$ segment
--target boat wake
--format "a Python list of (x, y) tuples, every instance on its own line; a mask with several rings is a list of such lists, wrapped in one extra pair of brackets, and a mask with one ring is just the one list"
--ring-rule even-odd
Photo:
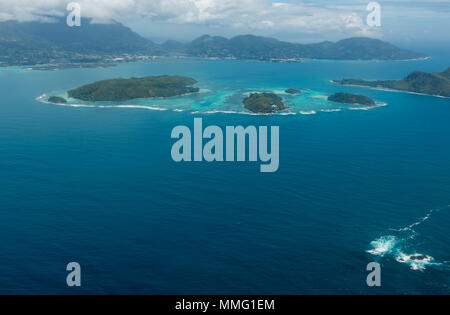
[(430, 219), (434, 213), (439, 212), (450, 207), (450, 205), (446, 207), (429, 211), (426, 215), (410, 225), (399, 229), (391, 229), (390, 235), (381, 236), (370, 243), (371, 248), (366, 252), (372, 255), (382, 257), (391, 257), (400, 263), (406, 264), (413, 270), (425, 271), (426, 267), (447, 265), (449, 262), (437, 262), (431, 255), (419, 253), (414, 249), (413, 241), (420, 234), (414, 229)]

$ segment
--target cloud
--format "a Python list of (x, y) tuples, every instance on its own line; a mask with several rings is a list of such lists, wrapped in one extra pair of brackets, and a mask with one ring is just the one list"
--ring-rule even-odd
[[(265, 29), (279, 30), (296, 28), (302, 32), (320, 32), (328, 30), (339, 30), (345, 32), (364, 32), (371, 34), (362, 21), (356, 21), (354, 12), (343, 8), (329, 8), (311, 5), (300, 1), (292, 2), (272, 2), (268, 0), (78, 0), (82, 8), (82, 16), (94, 18), (96, 22), (104, 22), (110, 20), (117, 20), (126, 23), (138, 17), (152, 22), (178, 24), (192, 24), (252, 30)], [(0, 7), (0, 20), (36, 21), (46, 21), (50, 15), (63, 17), (66, 13), (66, 8), (68, 1), (58, 0), (1, 0)]]
[[(200, 29), (211, 28), (239, 32), (264, 32), (268, 33), (337, 34), (349, 36), (363, 36), (380, 37), (387, 29), (370, 27), (366, 23), (366, 17), (368, 13), (365, 8), (370, 0), (344, 0), (339, 2), (328, 0), (287, 0), (283, 1), (259, 0), (78, 0), (82, 8), (82, 16), (93, 18), (95, 23), (103, 23), (113, 20), (119, 21), (127, 25), (142, 21), (142, 23), (156, 23), (160, 25), (182, 25), (187, 28), (195, 26)], [(58, 16), (62, 17), (67, 14), (66, 7), (70, 0), (0, 0), (0, 20), (37, 21), (48, 21), (50, 16)], [(384, 17), (393, 21), (404, 16), (409, 16), (408, 12), (415, 14), (419, 13), (433, 22), (433, 17), (448, 14), (449, 1), (440, 0), (430, 1), (415, 1), (391, 0), (385, 4), (381, 1)]]

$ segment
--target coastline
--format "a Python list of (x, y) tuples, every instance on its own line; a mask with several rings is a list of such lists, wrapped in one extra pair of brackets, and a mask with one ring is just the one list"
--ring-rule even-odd
[(357, 87), (370, 89), (382, 91), (402, 93), (419, 95), (424, 96), (436, 97), (439, 98), (450, 99), (450, 97), (438, 95), (434, 95), (422, 93), (415, 92), (404, 90), (400, 90), (385, 88), (374, 87), (361, 85), (351, 84), (341, 84), (337, 83), (333, 80), (329, 80), (329, 82), (334, 84), (336, 85), (352, 87)]
[(165, 59), (185, 60), (216, 61), (238, 61), (270, 63), (284, 64), (301, 63), (308, 61), (340, 62), (398, 62), (421, 61), (432, 59), (432, 56), (428, 56), (420, 58), (406, 59), (329, 59), (307, 58), (299, 58), (300, 61), (294, 62), (275, 62), (270, 60), (250, 59), (245, 59), (222, 57), (209, 57), (187, 56), (157, 56), (157, 58), (150, 60), (128, 60), (117, 62), (107, 62), (105, 61), (97, 63), (80, 63), (72, 62), (49, 64), (38, 64), (28, 65), (16, 64), (18, 65), (10, 64), (0, 66), (0, 69), (7, 69), (16, 67), (23, 70), (42, 71), (59, 71), (71, 69), (86, 68), (90, 68), (94, 69), (96, 68), (115, 67), (124, 63), (135, 63), (153, 61)]

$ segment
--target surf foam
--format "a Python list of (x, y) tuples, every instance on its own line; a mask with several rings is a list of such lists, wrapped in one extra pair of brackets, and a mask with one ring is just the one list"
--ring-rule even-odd
[[(405, 227), (398, 229), (391, 229), (392, 233), (398, 235), (388, 235), (379, 237), (370, 243), (371, 247), (367, 252), (372, 255), (381, 257), (390, 256), (400, 263), (407, 264), (412, 270), (423, 271), (430, 266), (439, 266), (443, 264), (435, 261), (432, 256), (420, 253), (413, 249), (414, 245), (410, 242), (415, 239), (418, 234), (414, 229), (432, 218), (433, 213), (441, 211), (442, 209), (431, 210), (426, 215), (415, 222)], [(445, 207), (450, 209), (450, 206)]]

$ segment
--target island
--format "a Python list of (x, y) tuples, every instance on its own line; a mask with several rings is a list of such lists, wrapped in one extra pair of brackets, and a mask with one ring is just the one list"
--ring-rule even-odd
[(349, 104), (356, 104), (368, 106), (374, 106), (376, 105), (375, 101), (368, 97), (362, 95), (358, 95), (346, 93), (337, 93), (328, 97), (328, 101), (336, 102), (340, 103)]
[(34, 70), (48, 70), (69, 69), (67, 65), (61, 66), (57, 64), (74, 64), (76, 68), (80, 64), (93, 64), (86, 67), (101, 67), (122, 62), (132, 62), (142, 60), (152, 60), (156, 57), (192, 57), (196, 58), (254, 60), (281, 63), (297, 63), (306, 59), (359, 60), (406, 60), (427, 58), (427, 55), (407, 50), (377, 39), (360, 37), (349, 38), (334, 42), (327, 41), (312, 43), (297, 43), (282, 41), (275, 38), (251, 35), (240, 35), (230, 38), (205, 35), (186, 43), (170, 40), (163, 43), (157, 43), (138, 34), (126, 26), (116, 21), (106, 24), (95, 23), (91, 18), (81, 18), (82, 27), (78, 29), (75, 37), (72, 28), (68, 28), (66, 18), (52, 15), (52, 23), (41, 23), (41, 21), (15, 21), (6, 19), (0, 20), (0, 66), (21, 66), (30, 67)]
[(291, 88), (290, 88), (286, 90), (285, 89), (285, 93), (295, 95), (299, 95), (303, 93), (299, 90)]
[(48, 102), (58, 104), (63, 104), (67, 103), (66, 99), (62, 98), (63, 97), (52, 96), (48, 98)]
[(331, 82), (343, 85), (359, 86), (366, 87), (390, 89), (436, 96), (446, 97), (450, 97), (450, 68), (442, 72), (429, 73), (422, 71), (415, 71), (411, 73), (405, 78), (401, 80), (389, 80), (369, 81), (358, 79), (352, 79), (334, 80)]
[(192, 86), (198, 82), (196, 80), (188, 77), (176, 76), (169, 76), (149, 76), (141, 78), (115, 79), (100, 81), (71, 90), (68, 93), (69, 97), (86, 101), (126, 101), (134, 99), (143, 98), (171, 97), (185, 95), (199, 92), (200, 89)]
[(248, 97), (243, 100), (246, 109), (254, 113), (266, 114), (275, 113), (290, 108), (283, 103), (282, 98), (273, 93), (263, 92), (265, 93), (253, 93)]

